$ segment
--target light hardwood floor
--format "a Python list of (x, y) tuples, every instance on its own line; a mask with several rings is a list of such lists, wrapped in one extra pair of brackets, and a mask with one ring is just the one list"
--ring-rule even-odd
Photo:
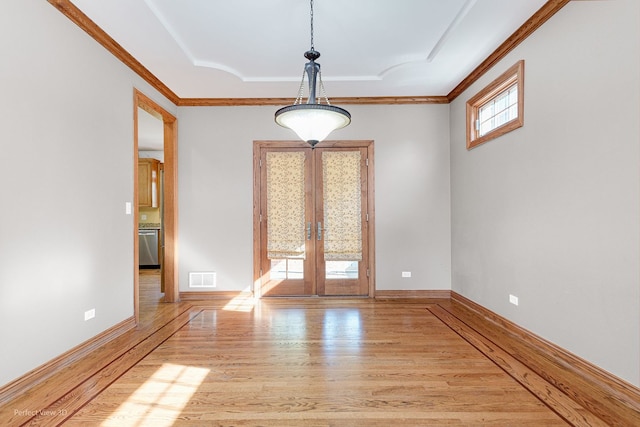
[[(365, 300), (289, 300), (207, 302), (193, 310), (190, 321), (71, 417), (64, 425), (138, 426), (143, 425), (267, 425), (271, 426), (428, 425), (510, 425), (554, 426), (568, 424), (521, 385), (428, 311), (426, 302), (407, 301), (403, 303)], [(153, 292), (153, 275), (143, 274), (141, 278), (141, 319), (153, 318), (152, 302), (160, 297)]]
[(141, 329), (155, 325), (158, 331), (111, 363), (94, 378), (68, 393), (46, 409), (65, 416), (45, 412), (30, 421), (31, 425), (99, 426), (390, 426), (432, 426), (447, 425), (470, 426), (596, 426), (604, 424), (565, 397), (557, 395), (524, 366), (520, 366), (470, 332), (446, 320), (447, 300), (295, 299), (246, 299), (194, 302), (177, 310), (175, 304), (161, 304), (156, 274), (144, 271), (141, 275)]

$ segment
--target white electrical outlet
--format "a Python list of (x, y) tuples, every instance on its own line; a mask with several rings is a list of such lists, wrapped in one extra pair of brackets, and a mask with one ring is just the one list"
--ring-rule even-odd
[(509, 301), (510, 303), (515, 305), (518, 306), (519, 302), (518, 297), (510, 294), (509, 297)]
[(402, 275), (402, 278), (410, 278), (412, 274), (410, 271), (403, 271), (401, 275)]
[(85, 311), (84, 316), (84, 320), (87, 321), (95, 317), (95, 308), (87, 311)]
[(127, 215), (131, 215), (132, 213), (132, 206), (131, 202), (125, 202), (125, 214)]

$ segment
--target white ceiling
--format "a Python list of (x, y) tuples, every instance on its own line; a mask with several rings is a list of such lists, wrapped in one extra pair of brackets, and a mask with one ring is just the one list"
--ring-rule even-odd
[[(310, 47), (310, 0), (71, 0), (91, 19), (181, 98), (296, 98), (306, 59), (302, 56)], [(546, 0), (314, 0), (314, 46), (321, 54), (322, 76), (328, 97), (429, 96), (446, 95), (544, 4)]]

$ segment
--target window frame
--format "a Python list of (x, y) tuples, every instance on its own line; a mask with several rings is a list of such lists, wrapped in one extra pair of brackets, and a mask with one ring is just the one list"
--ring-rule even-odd
[[(466, 144), (468, 150), (505, 134), (523, 126), (524, 124), (524, 60), (520, 60), (466, 102), (466, 121), (467, 133)], [(517, 117), (497, 127), (484, 135), (479, 136), (476, 124), (479, 114), (480, 109), (514, 84), (514, 82), (517, 86), (518, 97), (517, 106), (518, 113)]]

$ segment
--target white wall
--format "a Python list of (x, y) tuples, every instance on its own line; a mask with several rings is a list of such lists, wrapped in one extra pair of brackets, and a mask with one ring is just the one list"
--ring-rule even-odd
[[(640, 264), (640, 165), (640, 63), (640, 4), (635, 0), (571, 2), (451, 105), (451, 153), (453, 290), (634, 384), (640, 385)], [(469, 151), (465, 149), (465, 101), (519, 59), (525, 59), (525, 127)], [(519, 306), (509, 305), (509, 293), (519, 297)]]
[[(377, 289), (450, 289), (449, 112), (448, 105), (415, 105), (411, 106), (347, 106), (353, 117), (352, 125), (330, 135), (330, 139), (344, 139), (375, 140), (375, 184)], [(294, 133), (275, 124), (273, 118), (276, 107), (179, 107), (178, 112), (179, 127), (180, 291), (188, 291), (188, 272), (193, 271), (217, 271), (217, 290), (250, 290), (252, 285), (252, 242), (253, 140), (296, 140)], [(401, 279), (401, 271), (413, 271), (412, 279)]]
[[(159, 97), (132, 72), (47, 2), (40, 0), (4, 0), (0, 17), (0, 91), (3, 100), (0, 104), (2, 135), (0, 142), (0, 340), (0, 385), (7, 383), (133, 315), (133, 247), (134, 217), (125, 213), (125, 202), (133, 202), (133, 89), (135, 85), (150, 96)], [(85, 323), (84, 311), (96, 309), (96, 318)]]

